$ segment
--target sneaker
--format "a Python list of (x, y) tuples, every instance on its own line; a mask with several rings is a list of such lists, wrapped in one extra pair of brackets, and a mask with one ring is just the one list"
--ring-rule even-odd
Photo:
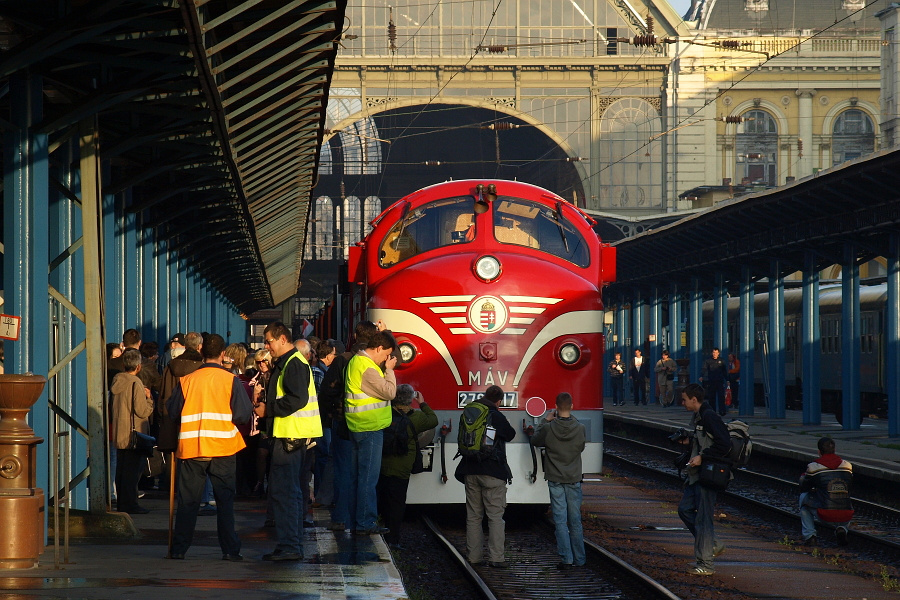
[(721, 544), (719, 545), (714, 546), (713, 552), (713, 556), (714, 558), (719, 556), (725, 552), (727, 547), (723, 544)]
[(807, 546), (814, 547), (818, 545), (817, 535), (814, 535), (810, 537), (803, 540), (803, 544)]
[(706, 576), (708, 575), (712, 575), (716, 572), (713, 569), (708, 567), (697, 565), (688, 570), (689, 574), (698, 575), (702, 575)]
[(295, 552), (287, 552), (280, 549), (277, 549), (271, 553), (266, 554), (262, 556), (262, 560), (266, 561), (283, 562), (295, 562), (303, 559), (303, 555)]
[(848, 531), (846, 527), (840, 526), (836, 528), (835, 536), (839, 545), (844, 546), (848, 545)]

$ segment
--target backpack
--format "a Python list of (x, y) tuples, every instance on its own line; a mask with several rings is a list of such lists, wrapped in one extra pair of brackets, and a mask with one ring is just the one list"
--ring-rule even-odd
[(490, 408), (481, 402), (470, 402), (464, 409), (460, 417), (458, 432), (458, 450), (457, 455), (466, 458), (475, 458), (479, 460), (491, 459), (495, 457), (496, 444), (494, 436), (496, 432), (495, 428), (489, 425), (490, 415)]
[(733, 419), (726, 424), (731, 440), (732, 447), (728, 457), (732, 462), (735, 467), (743, 467), (747, 465), (752, 451), (753, 446), (749, 431), (749, 424), (743, 421), (737, 419)]
[(383, 430), (383, 441), (382, 456), (406, 456), (408, 452), (409, 434), (408, 432), (411, 425), (409, 418), (404, 414), (392, 409), (392, 420), (389, 426)]

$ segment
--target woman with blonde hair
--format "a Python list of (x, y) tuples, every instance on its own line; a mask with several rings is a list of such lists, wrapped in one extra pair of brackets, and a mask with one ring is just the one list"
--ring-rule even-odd
[[(265, 495), (265, 479), (268, 471), (272, 440), (266, 434), (265, 417), (258, 419), (255, 429), (259, 429), (259, 440), (256, 453), (256, 484), (253, 490), (253, 494), (261, 497)], [(257, 373), (250, 381), (253, 391), (253, 404), (256, 409), (260, 404), (260, 399), (265, 399), (265, 390), (271, 374), (271, 353), (266, 349), (256, 351), (255, 360)], [(271, 519), (267, 518), (266, 522), (267, 526)]]

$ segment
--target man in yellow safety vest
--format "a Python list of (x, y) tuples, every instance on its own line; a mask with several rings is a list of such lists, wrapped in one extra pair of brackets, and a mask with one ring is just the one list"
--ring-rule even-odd
[[(365, 348), (352, 357), (347, 367), (344, 409), (352, 447), (349, 468), (349, 496), (356, 499), (355, 510), (350, 511), (350, 518), (355, 521), (355, 532), (360, 535), (367, 535), (388, 533), (387, 528), (377, 526), (377, 495), (376, 488), (380, 472), (384, 429), (392, 422), (391, 401), (396, 394), (396, 381), (393, 370), (397, 360), (392, 354), (397, 345), (391, 333), (385, 330), (372, 334)], [(380, 366), (383, 362), (385, 367), (383, 373)]]
[(298, 561), (303, 558), (302, 535), (303, 530), (302, 521), (306, 511), (307, 494), (302, 490), (302, 475), (308, 447), (313, 443), (311, 439), (323, 436), (316, 391), (308, 362), (294, 347), (290, 330), (282, 322), (273, 322), (264, 331), (265, 343), (272, 355), (274, 363), (265, 396), (256, 411), (260, 417), (268, 415), (270, 426), (269, 436), (273, 439), (269, 492), (272, 501), (277, 541), (275, 550), (263, 556), (264, 561)]

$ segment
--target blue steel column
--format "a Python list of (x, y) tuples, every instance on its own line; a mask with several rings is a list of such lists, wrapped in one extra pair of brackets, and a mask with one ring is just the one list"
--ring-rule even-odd
[[(34, 133), (31, 129), (32, 125), (41, 121), (43, 110), (43, 93), (42, 78), (38, 76), (24, 77), (16, 75), (9, 79), (10, 112), (9, 116), (12, 127), (3, 134), (4, 280), (4, 313), (21, 317), (18, 341), (5, 340), (5, 369), (7, 373), (24, 373), (29, 371), (41, 375), (47, 375), (50, 367), (49, 360), (50, 323), (48, 306), (49, 220), (49, 183), (48, 140), (46, 135)], [(45, 443), (36, 446), (37, 458), (37, 485), (45, 490), (47, 498), (53, 494), (48, 485), (49, 422), (47, 406), (48, 390), (46, 386), (31, 413), (31, 424), (37, 435), (45, 438)]]
[(157, 310), (157, 300), (160, 290), (158, 286), (155, 244), (155, 237), (152, 229), (143, 227), (143, 217), (139, 234), (141, 238), (141, 262), (143, 282), (142, 305), (142, 321), (140, 330), (145, 341), (163, 342), (165, 334), (161, 332), (159, 318)]
[(769, 281), (769, 323), (768, 330), (769, 352), (768, 358), (770, 387), (769, 417), (774, 418), (785, 418), (786, 405), (785, 392), (785, 348), (786, 344), (785, 333), (784, 280), (781, 274), (781, 265), (779, 260), (772, 260)]
[[(126, 211), (123, 218), (124, 232), (124, 259), (122, 264), (124, 285), (118, 292), (120, 301), (124, 303), (124, 329), (136, 328), (141, 331), (142, 315), (141, 299), (143, 295), (142, 264), (140, 260), (140, 250), (138, 244), (137, 215)], [(124, 206), (127, 207), (131, 205), (133, 191), (129, 188), (123, 192), (125, 199)]]
[(739, 327), (740, 335), (740, 357), (741, 365), (740, 406), (739, 411), (741, 415), (752, 415), (754, 411), (755, 396), (754, 367), (755, 334), (754, 327), (755, 316), (754, 295), (754, 287), (751, 272), (749, 266), (741, 266)]
[(727, 288), (725, 284), (725, 276), (721, 273), (716, 273), (715, 278), (715, 285), (713, 295), (713, 346), (719, 348), (723, 359), (727, 359), (728, 346), (727, 335)]
[(616, 329), (615, 352), (619, 352), (624, 358), (626, 347), (627, 314), (624, 297), (620, 297), (616, 309)]
[[(102, 194), (103, 223), (102, 227), (103, 243), (103, 253), (105, 290), (104, 288), (107, 342), (121, 342), (121, 337), (124, 330), (124, 307), (121, 296), (124, 285), (121, 276), (121, 266), (124, 236), (120, 235), (120, 201), (118, 196), (113, 194)], [(103, 181), (110, 181), (109, 165), (103, 165)]]
[(632, 330), (633, 350), (641, 350), (643, 355), (643, 344), (645, 340), (644, 327), (644, 313), (645, 301), (642, 296), (640, 290), (634, 289), (634, 299), (632, 303), (632, 310), (633, 326)]
[(177, 331), (170, 328), (170, 302), (169, 297), (170, 289), (169, 282), (168, 255), (165, 244), (165, 240), (157, 239), (156, 256), (157, 285), (156, 302), (156, 308), (158, 321), (157, 326), (160, 332), (162, 345), (160, 351), (161, 355), (165, 349), (165, 344)]
[(821, 396), (820, 373), (821, 346), (819, 308), (819, 273), (816, 268), (815, 255), (810, 252), (806, 255), (803, 273), (802, 294), (802, 321), (801, 325), (802, 355), (803, 425), (821, 425)]
[(681, 299), (677, 287), (674, 283), (668, 298), (669, 306), (669, 348), (673, 359), (678, 358), (684, 358), (681, 343), (680, 327), (681, 323)]
[(690, 361), (689, 369), (691, 382), (698, 382), (701, 375), (703, 361), (702, 350), (702, 295), (699, 282), (695, 277), (692, 282), (689, 294), (688, 344)]
[(842, 368), (841, 372), (842, 388), (843, 428), (847, 430), (856, 430), (860, 428), (860, 353), (860, 292), (859, 269), (856, 259), (856, 246), (848, 241), (844, 247), (844, 263), (842, 267), (842, 325), (841, 329), (842, 351)]
[(900, 435), (900, 234), (895, 233), (890, 236), (890, 245), (887, 260), (887, 294), (885, 342), (886, 352), (885, 374), (886, 378), (886, 391), (888, 399), (888, 421), (889, 437), (895, 437)]
[(649, 318), (648, 331), (653, 337), (649, 343), (650, 349), (648, 359), (649, 363), (650, 381), (650, 404), (655, 403), (658, 396), (656, 379), (656, 375), (653, 370), (657, 362), (661, 359), (662, 345), (662, 310), (660, 294), (658, 288), (654, 287), (651, 291), (651, 295), (649, 301)]

